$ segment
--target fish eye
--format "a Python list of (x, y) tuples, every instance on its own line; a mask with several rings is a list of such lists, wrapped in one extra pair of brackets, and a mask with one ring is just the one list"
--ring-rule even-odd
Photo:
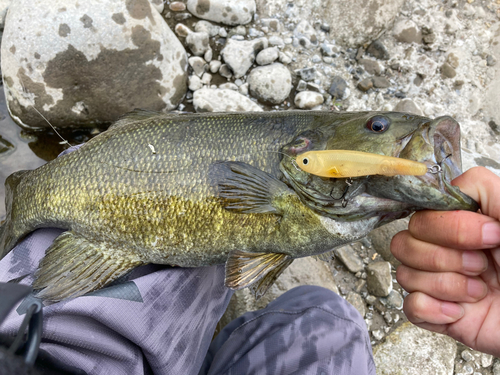
[(377, 115), (368, 120), (366, 124), (366, 128), (372, 132), (381, 133), (385, 131), (389, 128), (390, 122), (390, 121), (387, 117), (383, 116)]
[(304, 158), (302, 161), (304, 165), (307, 165), (309, 162), (308, 158)]

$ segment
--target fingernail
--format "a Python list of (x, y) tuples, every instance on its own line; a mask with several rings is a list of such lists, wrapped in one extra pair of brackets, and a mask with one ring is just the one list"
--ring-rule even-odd
[(447, 302), (442, 302), (441, 305), (441, 309), (442, 313), (456, 320), (460, 319), (464, 314), (464, 310), (462, 306), (455, 303)]
[(484, 283), (480, 281), (475, 279), (469, 279), (468, 282), (467, 289), (468, 295), (474, 298), (480, 298), (484, 296), (485, 294), (485, 288)]
[(477, 252), (471, 251), (464, 251), (463, 254), (463, 269), (466, 271), (473, 272), (477, 272), (482, 271), (486, 269), (485, 260), (483, 256)]
[(483, 224), (482, 229), (482, 236), (483, 244), (486, 245), (496, 245), (500, 244), (500, 223), (494, 222), (491, 222)]

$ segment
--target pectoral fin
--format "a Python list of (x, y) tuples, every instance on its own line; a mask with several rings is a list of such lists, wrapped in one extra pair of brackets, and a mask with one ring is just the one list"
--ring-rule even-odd
[(47, 250), (44, 258), (40, 261), (38, 269), (35, 274), (34, 289), (39, 291), (36, 296), (45, 300), (58, 301), (68, 298), (73, 298), (90, 292), (110, 283), (142, 263), (139, 259), (123, 257), (123, 252), (117, 251), (111, 248), (105, 243), (95, 244), (78, 235), (68, 231), (61, 234)]
[(218, 165), (223, 169), (230, 169), (223, 173), (224, 177), (219, 183), (219, 196), (224, 199), (224, 205), (226, 209), (236, 211), (243, 213), (268, 213), (281, 214), (281, 209), (275, 200), (280, 196), (286, 194), (293, 194), (293, 191), (275, 177), (248, 164), (240, 162), (225, 162)]
[(230, 288), (236, 290), (250, 286), (258, 300), (268, 289), (285, 269), (292, 263), (293, 259), (289, 255), (274, 253), (251, 253), (240, 251), (232, 251), (229, 255), (225, 269), (226, 273), (225, 278), (225, 285)]

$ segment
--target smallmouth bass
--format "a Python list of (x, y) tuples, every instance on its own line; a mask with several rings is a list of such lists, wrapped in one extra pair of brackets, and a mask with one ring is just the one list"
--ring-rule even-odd
[[(123, 117), (107, 130), (76, 150), (32, 171), (18, 171), (6, 180), (6, 221), (0, 229), (0, 253), (3, 257), (21, 239), (36, 228), (53, 227), (65, 229), (47, 251), (35, 275), (34, 287), (40, 298), (56, 301), (81, 295), (102, 287), (139, 265), (153, 263), (192, 267), (226, 263), (226, 286), (236, 289), (252, 285), (257, 296), (262, 294), (295, 258), (327, 253), (337, 247), (363, 237), (376, 227), (424, 208), (477, 210), (477, 203), (448, 183), (461, 172), (458, 123), (448, 117), (433, 119), (399, 113), (344, 113), (301, 111), (249, 113), (164, 114), (145, 111), (136, 111)], [(330, 179), (312, 175), (299, 169), (291, 162), (300, 153), (333, 149), (362, 151), (442, 165), (444, 173), (434, 176), (366, 176), (355, 178), (347, 190), (345, 179)], [(381, 131), (372, 125), (383, 120), (387, 126)]]

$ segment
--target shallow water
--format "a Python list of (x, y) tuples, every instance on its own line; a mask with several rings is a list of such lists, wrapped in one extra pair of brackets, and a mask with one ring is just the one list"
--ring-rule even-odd
[[(6, 152), (0, 153), (0, 222), (5, 219), (5, 181), (7, 177), (15, 171), (29, 169), (34, 169), (53, 159), (68, 146), (61, 141), (63, 140), (51, 130), (46, 130), (34, 132), (27, 132), (15, 123), (9, 115), (6, 103), (3, 87), (0, 84), (0, 137), (15, 146)], [(95, 135), (100, 132), (95, 129), (85, 130), (72, 130), (61, 135), (73, 145), (85, 142), (91, 137), (91, 133)]]

